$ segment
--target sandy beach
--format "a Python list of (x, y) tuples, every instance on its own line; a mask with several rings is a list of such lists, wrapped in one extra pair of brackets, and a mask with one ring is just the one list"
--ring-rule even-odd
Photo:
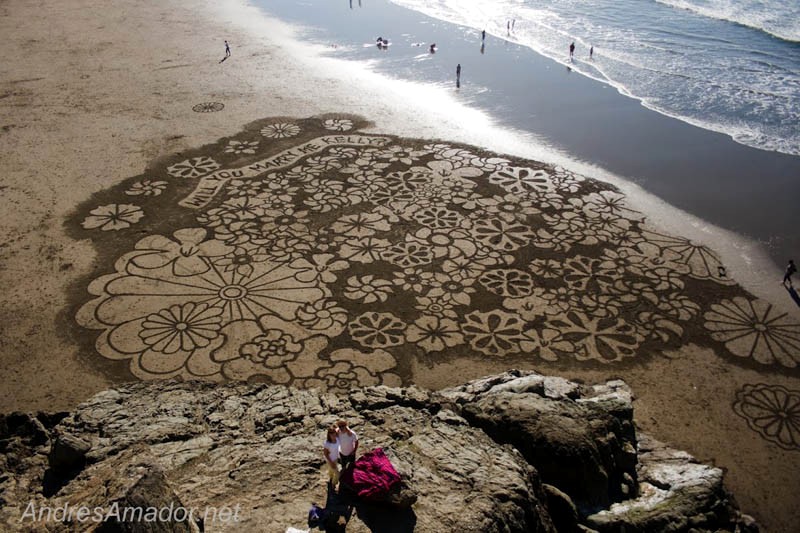
[[(403, 382), (438, 388), (515, 366), (591, 382), (620, 376), (634, 389), (639, 428), (726, 470), (728, 484), (742, 508), (770, 531), (793, 531), (800, 476), (798, 419), (800, 318), (765, 254), (755, 245), (673, 209), (630, 184), (511, 131), (496, 129), (485, 114), (458, 104), (446, 89), (385, 80), (381, 75), (319, 54), (324, 48), (295, 42), (293, 30), (238, 0), (179, 2), (73, 0), (44, 7), (8, 0), (0, 4), (0, 23), (11, 55), (0, 66), (0, 122), (1, 289), (0, 406), (1, 410), (63, 410), (118, 382), (163, 377), (268, 380), (306, 386), (335, 386), (349, 370), (359, 384)], [(325, 318), (345, 312), (373, 322), (393, 313), (406, 337), (381, 344), (353, 325), (325, 323), (303, 341), (322, 358), (290, 365), (291, 375), (259, 372), (219, 353), (231, 347), (246, 355), (258, 333), (227, 332), (225, 347), (218, 343), (219, 315), (208, 315), (215, 335), (201, 363), (167, 364), (179, 350), (141, 333), (127, 334), (106, 310), (117, 295), (121, 314), (141, 306), (140, 327), (162, 308), (207, 313), (206, 303), (178, 301), (174, 292), (151, 306), (145, 280), (188, 285), (188, 279), (223, 264), (209, 259), (180, 272), (174, 251), (188, 244), (229, 254), (228, 271), (247, 279), (254, 271), (234, 262), (253, 241), (227, 214), (268, 217), (254, 197), (290, 195), (282, 215), (301, 219), (315, 239), (291, 261), (269, 256), (284, 268), (328, 254), (316, 276), (293, 273), (303, 294), (278, 322), (260, 321), (261, 332), (291, 331), (295, 342), (302, 335), (287, 317), (311, 313), (313, 303), (336, 294), (344, 303), (323, 309)], [(427, 344), (411, 296), (417, 283), (401, 253), (384, 253), (380, 269), (357, 259), (333, 268), (344, 242), (334, 239), (322, 250), (323, 233), (362, 213), (379, 214), (370, 230), (393, 245), (429, 239), (429, 263), (473, 257), (506, 276), (502, 279), (478, 273), (458, 296), (475, 329), (517, 313), (538, 337), (486, 344), (476, 329), (461, 331), (463, 346)], [(415, 208), (436, 195), (415, 191), (454, 188), (408, 175), (416, 166), (443, 169), (471, 182), (472, 195), (436, 216), (452, 217), (464, 239), (448, 245), (407, 222), (429, 220)], [(564, 332), (581, 330), (570, 312), (616, 308), (616, 314), (593, 317), (595, 326), (613, 315), (617, 342), (583, 348), (583, 359), (566, 355), (587, 338), (578, 335), (545, 357), (545, 335), (559, 319)], [(323, 180), (327, 173), (358, 166), (363, 157), (394, 187), (408, 191), (408, 205), (379, 204), (366, 184), (339, 178), (341, 190)], [(277, 192), (265, 180), (261, 192), (229, 179), (260, 162), (290, 173), (294, 165), (306, 165), (290, 192)], [(564, 287), (564, 318), (552, 317), (523, 298), (557, 293), (562, 282), (530, 267), (536, 261), (558, 261), (573, 274)], [(548, 202), (520, 204), (510, 219), (496, 196), (550, 195)], [(570, 212), (606, 224), (602, 230), (559, 231)], [(636, 248), (647, 265), (635, 275), (627, 257), (611, 258), (607, 249)], [(613, 288), (615, 299), (570, 302), (569, 286), (588, 293)], [(789, 417), (788, 429), (777, 433), (757, 420), (763, 410), (774, 419)], [(245, 282), (230, 281), (218, 291), (223, 299), (238, 300)], [(319, 183), (307, 179), (316, 157), (329, 158)], [(623, 274), (597, 278), (603, 261), (612, 261)], [(382, 298), (380, 287), (397, 286), (398, 300)], [(171, 356), (149, 365), (148, 352), (158, 349)], [(330, 196), (353, 198), (345, 214)], [(365, 347), (372, 348), (370, 363), (356, 368)], [(510, 224), (526, 239), (525, 247), (510, 237)], [(319, 368), (353, 365), (335, 376)], [(232, 55), (222, 63), (225, 39), (231, 43)], [(269, 252), (290, 249), (270, 240)], [(504, 227), (499, 233), (485, 224), (490, 219)], [(488, 253), (494, 245), (513, 258)], [(440, 281), (433, 295), (450, 289)], [(369, 284), (377, 276), (390, 285)]]

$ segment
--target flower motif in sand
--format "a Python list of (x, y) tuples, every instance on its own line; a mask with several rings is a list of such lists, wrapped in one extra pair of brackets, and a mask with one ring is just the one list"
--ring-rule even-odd
[(506, 221), (523, 220), (528, 216), (540, 213), (540, 203), (535, 200), (514, 194), (509, 193), (502, 196), (498, 195), (488, 198), (478, 198), (477, 203), (482, 207), (482, 212), (498, 216)]
[(521, 343), (521, 347), (527, 352), (532, 353), (544, 360), (549, 361), (557, 361), (560, 355), (572, 353), (575, 348), (572, 342), (563, 339), (561, 334), (558, 330), (547, 328), (540, 330), (533, 330), (526, 333), (525, 338)]
[(644, 229), (641, 234), (641, 239), (651, 245), (657, 246), (663, 250), (667, 250), (675, 254), (679, 257), (678, 261), (687, 266), (692, 277), (703, 280), (707, 279), (723, 284), (733, 284), (732, 280), (725, 275), (725, 268), (717, 254), (706, 246), (683, 237), (667, 235), (648, 229)]
[(457, 212), (444, 207), (431, 207), (418, 210), (414, 214), (414, 218), (421, 224), (432, 229), (437, 229), (454, 228), (458, 226), (462, 219), (461, 215)]
[(268, 260), (268, 256), (262, 248), (255, 246), (250, 247), (240, 246), (238, 247), (229, 247), (230, 251), (222, 256), (217, 256), (213, 261), (214, 264), (220, 267), (225, 271), (230, 271), (235, 270), (237, 274), (247, 277), (253, 272), (254, 264)]
[(107, 204), (109, 205), (100, 206), (92, 210), (82, 223), (82, 226), (86, 229), (99, 229), (103, 231), (118, 230), (127, 228), (136, 223), (145, 215), (140, 207), (130, 204)]
[(300, 127), (293, 123), (275, 123), (266, 126), (261, 129), (261, 135), (270, 138), (287, 138), (297, 136), (300, 132)]
[(634, 356), (643, 338), (632, 325), (617, 317), (595, 317), (588, 315), (582, 311), (572, 310), (562, 315), (555, 317), (547, 322), (547, 327), (561, 331), (563, 340), (573, 343), (575, 347), (575, 358), (580, 361), (591, 360), (607, 363), (620, 361), (624, 358)]
[(390, 247), (381, 253), (381, 258), (402, 268), (415, 267), (433, 262), (434, 256), (433, 251), (430, 247), (423, 244), (412, 242), (399, 243)]
[(334, 254), (313, 254), (310, 259), (300, 258), (293, 261), (290, 266), (300, 271), (296, 275), (297, 279), (304, 281), (311, 281), (318, 280), (324, 284), (332, 284), (338, 279), (334, 272), (343, 270), (349, 268), (349, 262), (342, 260), (335, 260)]
[(463, 332), (473, 349), (486, 355), (499, 356), (507, 355), (520, 352), (519, 342), (523, 339), (522, 330), (524, 323), (519, 316), (499, 310), (487, 312), (475, 311), (465, 316), (466, 321), (462, 326)]
[(268, 329), (265, 333), (256, 337), (250, 342), (243, 345), (240, 349), (240, 353), (244, 358), (268, 368), (280, 368), (290, 361), (294, 360), (302, 350), (303, 344), (296, 342), (292, 336), (278, 329)]
[(258, 149), (259, 141), (250, 141), (252, 142), (244, 141), (230, 140), (228, 145), (225, 149), (225, 153), (244, 154), (255, 154), (257, 147)]
[(408, 328), (406, 336), (409, 342), (415, 343), (427, 352), (435, 352), (459, 345), (464, 342), (464, 337), (458, 324), (453, 320), (436, 316), (422, 316), (412, 324)]
[(389, 295), (393, 293), (393, 287), (391, 282), (384, 279), (378, 278), (371, 274), (361, 277), (353, 276), (348, 279), (344, 294), (347, 298), (365, 303), (384, 302), (387, 300)]
[(749, 427), (760, 434), (763, 438), (776, 444), (786, 450), (800, 450), (800, 391), (790, 390), (778, 385), (756, 384), (758, 385), (746, 385), (737, 392), (733, 407), (734, 412), (746, 420)]
[(297, 310), (297, 319), (301, 325), (311, 330), (318, 331), (328, 330), (331, 334), (336, 334), (340, 333), (347, 321), (348, 317), (347, 312), (344, 308), (338, 306), (336, 301), (325, 299), (306, 304)]
[(514, 269), (495, 269), (485, 272), (480, 278), (480, 282), (487, 290), (501, 296), (516, 298), (531, 295), (534, 285), (532, 276), (526, 272)]
[(625, 216), (628, 218), (642, 219), (641, 213), (628, 208), (624, 195), (610, 191), (601, 191), (592, 193), (582, 198), (582, 207), (585, 213), (591, 218), (595, 218), (601, 216), (602, 214), (613, 215), (617, 217)]
[(514, 222), (507, 222), (499, 218), (490, 218), (477, 220), (473, 230), (476, 239), (488, 247), (499, 250), (510, 252), (514, 251), (521, 247), (526, 245), (534, 236), (527, 225)]
[(376, 348), (382, 348), (399, 345), (405, 343), (404, 334), (407, 325), (391, 313), (364, 313), (348, 324), (348, 329), (352, 338), (362, 346)]
[(463, 281), (473, 281), (479, 277), (488, 267), (475, 261), (473, 257), (458, 256), (445, 260), (442, 264), (441, 268), (443, 273), (454, 279), (459, 279)]
[[(181, 340), (180, 349), (170, 354), (155, 349), (162, 346), (146, 342), (154, 336), (145, 330), (163, 332), (171, 319), (162, 312), (166, 308), (174, 318), (172, 322), (176, 331), (190, 327), (180, 325), (180, 315), (205, 320), (207, 332), (214, 330), (217, 316), (222, 331), (230, 324), (239, 324), (243, 321), (255, 321), (265, 314), (291, 320), (302, 305), (324, 298), (324, 292), (316, 282), (304, 282), (295, 277), (300, 271), (287, 265), (267, 261), (254, 264), (251, 274), (243, 276), (235, 270), (225, 271), (215, 266), (202, 272), (197, 269), (192, 275), (178, 276), (173, 272), (173, 264), (166, 255), (158, 257), (160, 263), (167, 262), (160, 267), (148, 262), (145, 269), (134, 262), (143, 253), (140, 248), (118, 259), (116, 273), (100, 277), (93, 282), (90, 289), (97, 297), (82, 307), (75, 318), (85, 327), (103, 331), (95, 344), (101, 354), (112, 359), (131, 359), (131, 370), (135, 375), (145, 378), (180, 375), (185, 377), (214, 376), (219, 380), (220, 364), (215, 355), (230, 342), (231, 331), (214, 338), (207, 336), (189, 337), (193, 339), (206, 338), (214, 345), (203, 346), (201, 341), (194, 341), (194, 347)], [(199, 261), (211, 262), (207, 257), (198, 256)], [(202, 304), (209, 308), (200, 310)]]
[(408, 268), (394, 271), (394, 276), (393, 283), (403, 291), (411, 291), (418, 294), (422, 294), (427, 291), (429, 279), (433, 277), (433, 273), (427, 272), (422, 272), (413, 268)]
[(262, 212), (260, 216), (264, 222), (262, 229), (265, 234), (292, 234), (306, 232), (309, 221), (308, 216), (308, 211), (304, 210), (303, 211), (297, 210), (290, 206), (285, 206), (279, 209), (267, 209)]
[[(450, 161), (444, 160), (436, 160), (428, 163), (425, 171), (431, 173), (435, 180), (446, 185), (449, 179), (456, 183), (460, 178), (474, 178), (484, 174), (481, 170), (472, 166), (459, 166)], [(475, 186), (473, 182), (468, 182), (473, 184), (471, 188)]]
[(223, 309), (219, 307), (210, 307), (205, 303), (189, 302), (185, 304), (177, 304), (153, 314), (148, 315), (143, 323), (139, 335), (144, 343), (153, 351), (171, 354), (179, 350), (191, 351), (197, 348), (207, 346), (211, 340), (218, 336), (221, 322), (221, 316)]
[(559, 192), (573, 194), (577, 192), (580, 188), (581, 183), (584, 182), (584, 178), (568, 171), (561, 167), (556, 166), (554, 169), (551, 179)]
[(375, 237), (364, 237), (357, 239), (350, 239), (342, 243), (340, 247), (339, 254), (342, 258), (356, 262), (363, 263), (372, 263), (380, 259), (383, 252), (388, 249), (391, 243), (388, 240)]
[(613, 285), (620, 276), (618, 271), (605, 268), (601, 259), (582, 256), (578, 255), (567, 260), (564, 264), (564, 269), (563, 278), (567, 284), (572, 290), (581, 291), (585, 291), (588, 287), (604, 289)]
[(409, 241), (405, 244), (416, 243), (421, 245), (432, 253), (434, 258), (438, 259), (444, 257), (454, 258), (463, 256), (472, 257), (477, 253), (478, 247), (471, 235), (467, 230), (442, 228), (433, 230), (427, 227), (423, 227), (405, 238)]
[(373, 386), (377, 385), (398, 386), (403, 383), (396, 373), (388, 371), (396, 367), (397, 362), (391, 354), (380, 349), (367, 353), (352, 349), (341, 349), (333, 352), (330, 356), (330, 366), (323, 367), (316, 371), (314, 377), (299, 381), (304, 387), (314, 387), (326, 390), (350, 391), (353, 387)]
[(415, 309), (419, 311), (424, 315), (431, 316), (436, 316), (442, 318), (457, 318), (458, 314), (455, 309), (456, 303), (447, 295), (442, 294), (438, 296), (420, 296), (416, 297), (416, 302)]
[(398, 145), (392, 145), (375, 153), (375, 157), (379, 160), (389, 163), (403, 163), (407, 165), (410, 165), (417, 161), (427, 153), (427, 152), (409, 149)]
[(219, 102), (203, 102), (196, 105), (192, 107), (193, 111), (200, 113), (205, 113), (216, 112), (220, 111), (224, 108), (224, 104)]
[(561, 262), (551, 259), (535, 259), (530, 263), (529, 268), (535, 275), (545, 279), (552, 279), (561, 277), (563, 274), (563, 267)]
[(333, 119), (327, 119), (323, 121), (323, 127), (328, 130), (342, 132), (351, 130), (353, 128), (353, 124), (352, 120), (339, 118), (335, 118)]
[(136, 250), (142, 251), (130, 261), (142, 269), (155, 269), (171, 265), (173, 275), (180, 277), (201, 274), (209, 270), (210, 264), (203, 259), (213, 257), (224, 256), (232, 251), (232, 247), (216, 240), (205, 241), (207, 234), (207, 230), (203, 228), (189, 228), (178, 230), (173, 233), (175, 240), (158, 235), (154, 235), (143, 238), (136, 245)]
[(373, 235), (378, 232), (389, 231), (391, 226), (382, 214), (377, 212), (364, 212), (351, 215), (347, 215), (340, 218), (331, 226), (331, 230), (341, 235), (351, 237), (365, 237)]
[(342, 194), (334, 190), (316, 192), (304, 201), (305, 205), (309, 207), (312, 211), (319, 212), (327, 212), (349, 205), (355, 205), (361, 202), (361, 198), (354, 194)]
[(751, 358), (763, 364), (772, 364), (776, 362), (786, 367), (795, 368), (800, 360), (800, 324), (789, 319), (786, 313), (782, 313), (765, 301), (748, 299), (743, 297), (736, 297), (730, 300), (725, 300), (711, 306), (711, 310), (704, 314), (706, 329), (710, 330), (713, 339), (724, 343), (729, 352), (739, 357)]
[(221, 165), (209, 157), (202, 156), (192, 158), (173, 165), (167, 168), (167, 173), (172, 176), (178, 178), (183, 178), (187, 179), (196, 178), (210, 173), (218, 169)]
[(490, 183), (498, 185), (510, 193), (521, 195), (529, 193), (544, 193), (553, 192), (555, 188), (548, 173), (543, 170), (535, 170), (523, 167), (513, 167), (509, 166), (492, 174), (489, 178)]
[(134, 183), (129, 189), (125, 191), (125, 194), (132, 196), (136, 196), (140, 195), (145, 196), (159, 196), (167, 186), (167, 181), (142, 180)]

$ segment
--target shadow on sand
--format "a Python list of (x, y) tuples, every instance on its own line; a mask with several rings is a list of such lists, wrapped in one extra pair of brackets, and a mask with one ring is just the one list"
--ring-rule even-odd
[(797, 306), (800, 307), (800, 296), (792, 285), (791, 287), (786, 288), (787, 291)]

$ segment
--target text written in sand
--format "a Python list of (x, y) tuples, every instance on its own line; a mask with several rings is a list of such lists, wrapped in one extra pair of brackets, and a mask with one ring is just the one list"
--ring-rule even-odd
[(276, 170), (294, 164), (302, 158), (311, 154), (319, 152), (331, 146), (384, 146), (390, 142), (390, 138), (373, 136), (355, 135), (339, 135), (335, 136), (324, 136), (316, 138), (301, 145), (284, 151), (276, 155), (236, 169), (229, 169), (216, 172), (202, 178), (196, 189), (178, 204), (191, 209), (199, 209), (208, 205), (215, 196), (230, 179), (251, 179), (267, 171)]

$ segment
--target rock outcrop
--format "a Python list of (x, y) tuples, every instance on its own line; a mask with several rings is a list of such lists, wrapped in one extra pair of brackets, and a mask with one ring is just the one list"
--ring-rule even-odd
[[(344, 502), (352, 513), (347, 532), (394, 532), (711, 531), (756, 531), (752, 521), (740, 513), (722, 485), (722, 472), (635, 433), (630, 390), (619, 380), (590, 387), (532, 373), (514, 371), (434, 393), (416, 388), (370, 387), (341, 395), (278, 386), (187, 382), (135, 383), (98, 394), (67, 415), (11, 415), (0, 417), (0, 528), (9, 531), (285, 531), (290, 527), (304, 529), (310, 502), (326, 505), (326, 487), (321, 448), (325, 426), (345, 417), (360, 435), (362, 449), (382, 447), (403, 478), (403, 486), (384, 503)], [(137, 521), (118, 514), (124, 510), (141, 513)], [(147, 522), (148, 509), (166, 514)]]

